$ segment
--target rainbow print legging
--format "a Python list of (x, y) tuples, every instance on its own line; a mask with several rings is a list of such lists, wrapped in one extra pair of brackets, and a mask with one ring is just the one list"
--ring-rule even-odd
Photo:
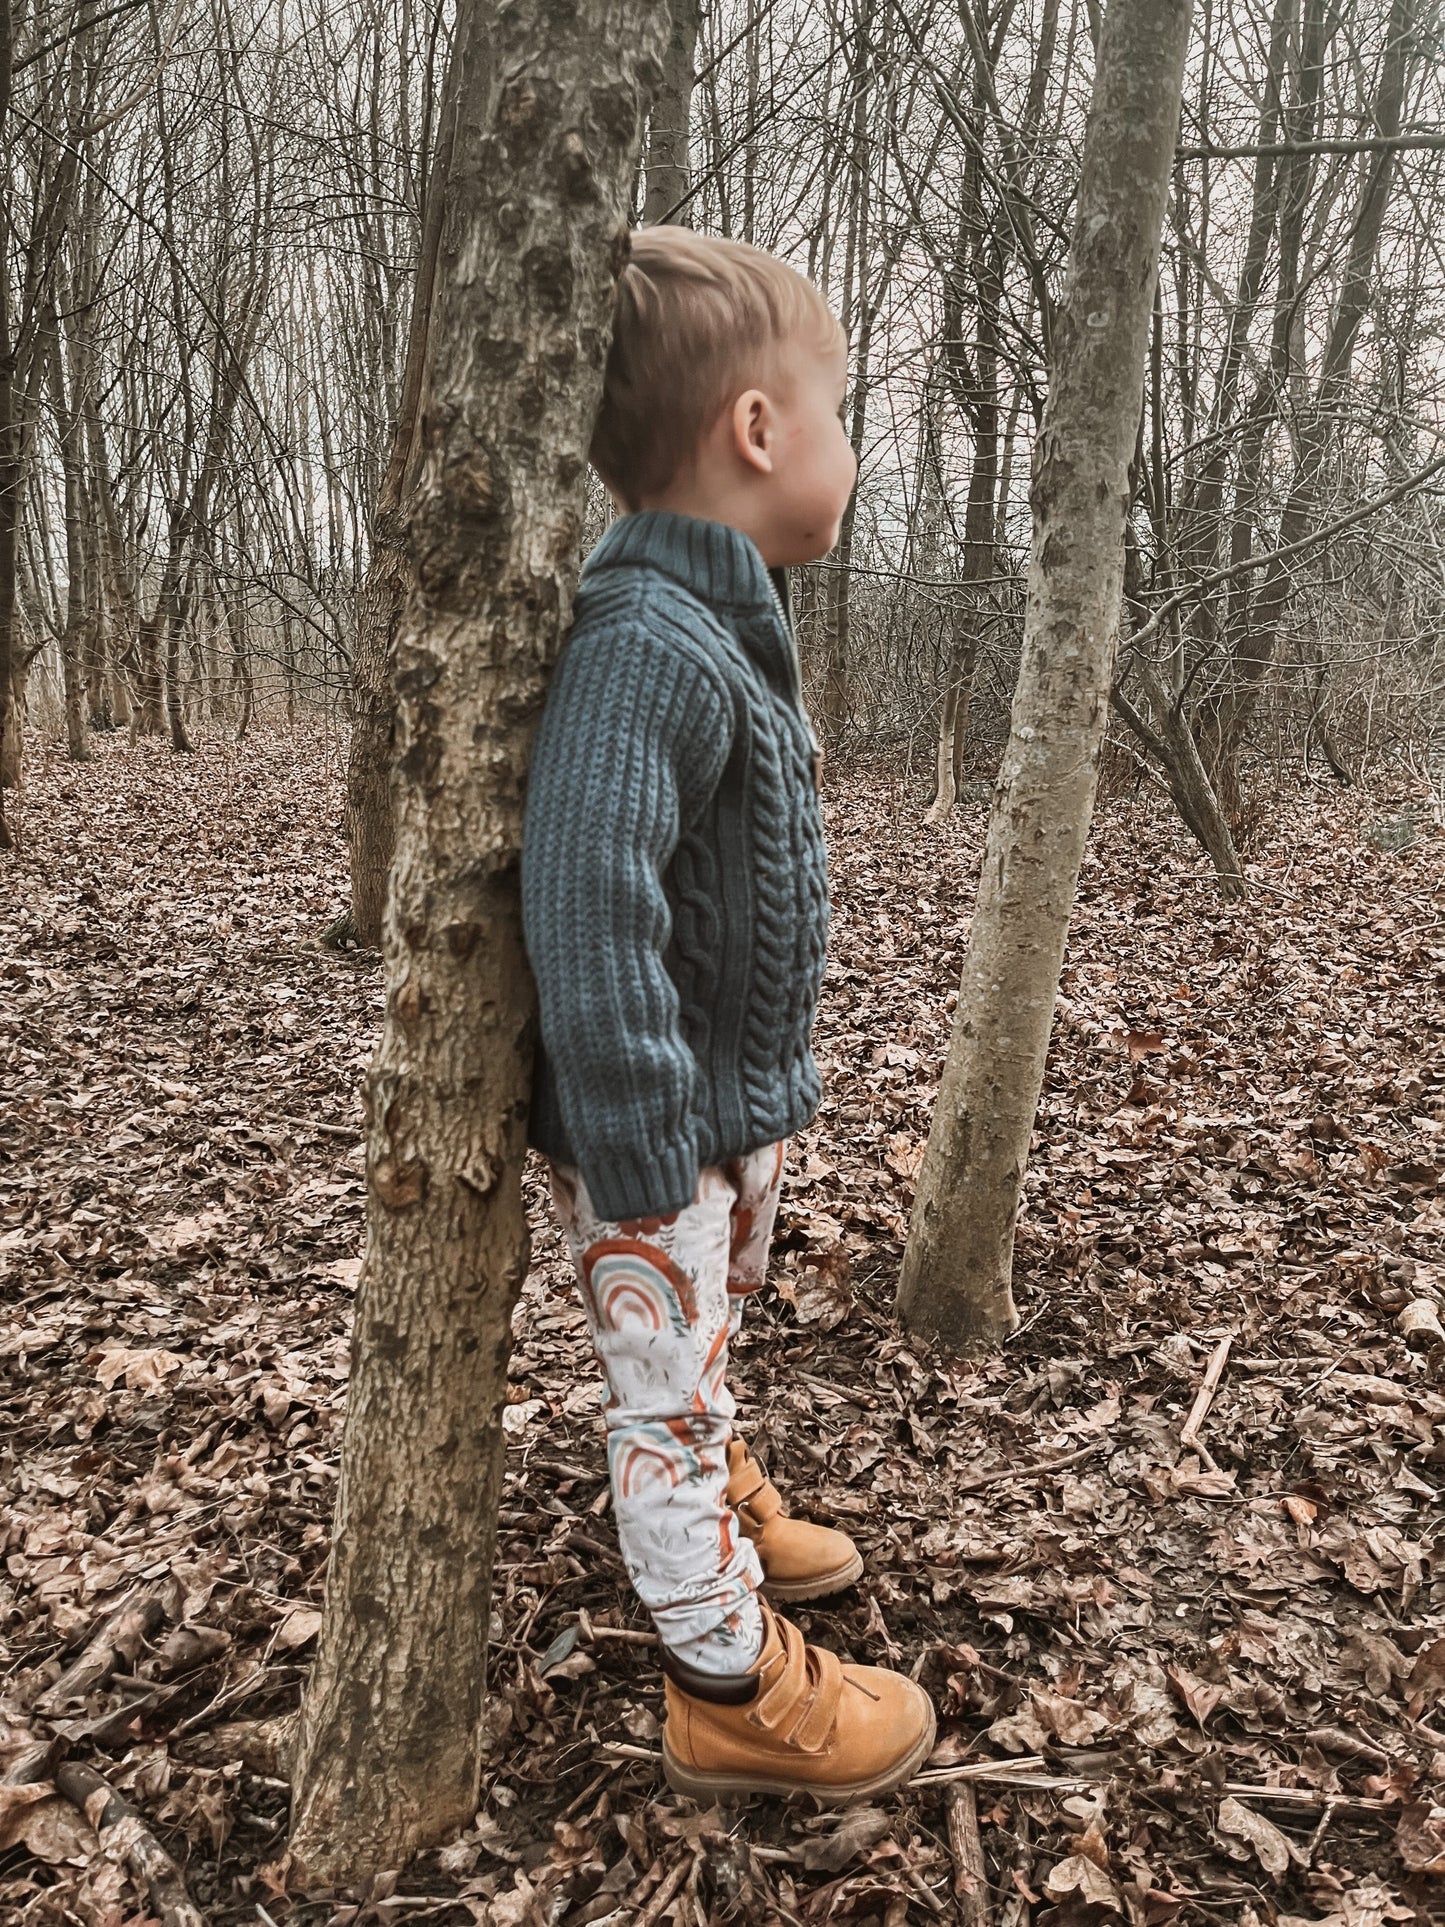
[(739, 1326), (744, 1299), (762, 1287), (777, 1209), (785, 1146), (781, 1141), (700, 1173), (693, 1203), (669, 1214), (613, 1223), (599, 1218), (576, 1167), (550, 1165), (551, 1193), (577, 1272), (581, 1297), (608, 1389), (605, 1411), (613, 1503), (622, 1552), (633, 1585), (666, 1645), (722, 1635), (762, 1578), (755, 1549), (741, 1534), (726, 1498), (727, 1452), (736, 1406), (726, 1384), (728, 1347)]

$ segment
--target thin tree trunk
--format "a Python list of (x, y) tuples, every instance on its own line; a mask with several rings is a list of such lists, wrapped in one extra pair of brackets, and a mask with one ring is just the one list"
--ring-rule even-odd
[(45, 321), (47, 360), (62, 465), (67, 569), (66, 615), (59, 643), (68, 757), (73, 761), (87, 761), (90, 755), (86, 701), (87, 611), (87, 569), (83, 523), (87, 510), (83, 468), (81, 416), (77, 392), (67, 386), (58, 316), (53, 304)]
[[(1371, 298), (1371, 280), (1397, 162), (1395, 151), (1385, 149), (1373, 157), (1367, 168), (1352, 233), (1345, 272), (1325, 348), (1318, 391), (1301, 433), (1299, 454), (1274, 542), (1283, 551), (1308, 535), (1334, 430), (1333, 407), (1348, 384), (1356, 341)], [(1239, 756), (1245, 732), (1256, 711), (1295, 583), (1291, 560), (1282, 558), (1268, 567), (1234, 643), (1230, 689), (1203, 716), (1204, 757), (1227, 809), (1237, 807), (1240, 787)], [(1400, 132), (1408, 73), (1417, 50), (1413, 0), (1393, 0), (1374, 114), (1377, 131), (1387, 138)]]
[(992, 1347), (1018, 1323), (1010, 1283), (1015, 1224), (1054, 1010), (1067, 930), (1096, 786), (1120, 611), (1130, 462), (1136, 439), (1161, 229), (1178, 123), (1189, 0), (1111, 0), (1105, 19), (1082, 168), (1066, 300), (1055, 320), (1051, 387), (1036, 458), (1028, 610), (1009, 741), (996, 790), (954, 1028), (922, 1168), (899, 1289), (899, 1314), (910, 1329), (960, 1351)]
[(182, 576), (182, 560), (184, 545), (184, 519), (180, 511), (173, 509), (169, 552), (157, 604), (155, 628), (160, 638), (159, 653), (163, 671), (163, 692), (166, 723), (173, 752), (188, 754), (193, 749), (185, 725), (181, 676), (180, 644), (186, 614)]
[[(866, 424), (873, 311), (869, 287), (869, 237), (872, 191), (872, 167), (868, 116), (874, 95), (872, 37), (876, 0), (855, 0), (853, 53), (850, 78), (854, 93), (849, 163), (850, 183), (842, 310), (845, 326), (857, 325), (849, 430), (855, 456), (861, 460)], [(845, 509), (829, 575), (828, 614), (823, 633), (824, 652), (820, 719), (825, 746), (831, 748), (841, 739), (851, 708), (852, 563), (858, 496), (856, 488)]]
[(655, 225), (669, 219), (680, 225), (691, 225), (691, 206), (679, 206), (690, 193), (690, 140), (691, 106), (700, 18), (700, 0), (672, 0), (670, 11), (670, 35), (663, 61), (662, 77), (652, 103), (647, 146), (644, 222)]
[(368, 1248), (353, 1337), (350, 1391), (321, 1647), (302, 1711), (295, 1768), (291, 1852), (301, 1883), (356, 1882), (461, 1829), (475, 1814), (510, 1316), (529, 1258), (521, 1186), (536, 999), (522, 941), (519, 872), (527, 754), (576, 583), (587, 445), (600, 394), (616, 270), (624, 257), (628, 186), (639, 147), (644, 88), (655, 81), (668, 20), (659, 0), (581, 0), (567, 13), (542, 0), (517, 0), (509, 9), (463, 9), (456, 48), (458, 127), (428, 364), (427, 469), (408, 523), (415, 578), (397, 640), (396, 858), (385, 928), (386, 1020), (368, 1081)]
[[(20, 716), (14, 693), (17, 539), (21, 489), (21, 433), (15, 379), (15, 323), (11, 285), (11, 230), (8, 193), (0, 192), (0, 851), (14, 846), (5, 811), (5, 789), (19, 784)], [(8, 130), (14, 38), (14, 20), (10, 0), (0, 0), (0, 142)]]

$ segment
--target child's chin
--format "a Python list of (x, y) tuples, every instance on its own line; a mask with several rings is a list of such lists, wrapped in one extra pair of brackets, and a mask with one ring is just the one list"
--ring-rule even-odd
[(831, 553), (837, 543), (839, 531), (836, 527), (828, 531), (805, 532), (790, 546), (784, 566), (802, 566), (823, 560)]

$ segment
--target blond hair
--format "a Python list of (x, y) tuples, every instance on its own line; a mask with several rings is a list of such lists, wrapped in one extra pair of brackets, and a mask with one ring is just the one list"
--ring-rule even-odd
[(820, 351), (846, 340), (839, 322), (814, 284), (781, 260), (748, 244), (701, 235), (679, 225), (636, 229), (630, 236), (630, 255), (619, 276), (602, 405), (591, 442), (590, 459), (601, 478), (623, 502), (631, 502), (665, 488), (689, 461), (704, 435), (738, 392), (778, 376), (778, 350), (797, 338), (813, 336)]

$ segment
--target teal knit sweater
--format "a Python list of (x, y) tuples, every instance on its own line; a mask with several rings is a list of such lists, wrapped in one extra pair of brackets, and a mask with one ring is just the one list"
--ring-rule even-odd
[(815, 1115), (821, 1087), (809, 1040), (824, 966), (828, 918), (826, 855), (814, 773), (816, 742), (802, 705), (797, 655), (782, 571), (769, 571), (752, 539), (725, 524), (649, 510), (614, 521), (584, 564), (572, 628), (550, 687), (528, 774), (522, 869), (525, 940), (539, 991), (541, 1031), (528, 1140), (555, 1161), (578, 1166), (597, 1211), (610, 1221), (664, 1213), (692, 1201), (699, 1170), (792, 1134)]

